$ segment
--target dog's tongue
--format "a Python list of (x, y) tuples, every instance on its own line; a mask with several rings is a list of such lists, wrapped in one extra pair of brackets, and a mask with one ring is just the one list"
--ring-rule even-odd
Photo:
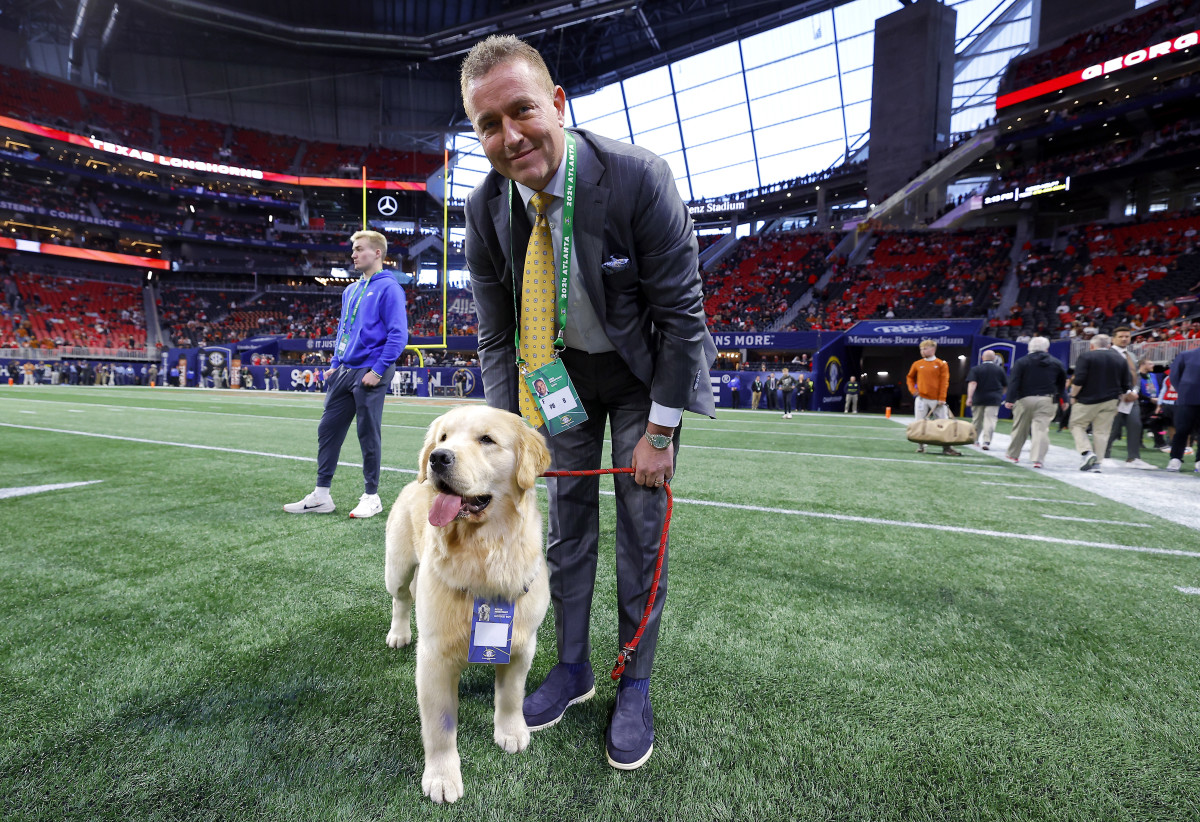
[(459, 516), (464, 501), (460, 496), (444, 493), (438, 493), (429, 513), (428, 520), (430, 524), (439, 527), (447, 525)]

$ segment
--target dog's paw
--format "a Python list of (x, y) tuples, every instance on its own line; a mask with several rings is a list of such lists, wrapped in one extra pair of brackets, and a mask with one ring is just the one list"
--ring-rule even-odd
[(437, 766), (427, 762), (422, 780), (422, 788), (425, 795), (438, 804), (455, 802), (464, 795), (460, 769), (458, 764)]
[(494, 731), (494, 740), (496, 744), (508, 753), (514, 754), (524, 750), (528, 747), (531, 735), (523, 719), (518, 719), (517, 722), (502, 723), (497, 725)]
[(411, 643), (411, 627), (406, 625), (398, 628), (394, 626), (389, 630), (386, 639), (387, 645), (391, 648), (395, 649), (405, 647)]

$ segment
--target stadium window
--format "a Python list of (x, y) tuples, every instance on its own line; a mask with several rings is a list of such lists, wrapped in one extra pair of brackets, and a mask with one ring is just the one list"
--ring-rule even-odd
[[(612, 138), (634, 141), (667, 158), (684, 197), (715, 196), (822, 172), (868, 142), (875, 23), (878, 17), (897, 11), (895, 0), (857, 0), (827, 11), (704, 52), (570, 100), (568, 123), (582, 125)], [(996, 88), (1006, 62), (1028, 49), (1030, 14), (1022, 10), (999, 30), (989, 26), (1023, 0), (947, 0), (957, 13), (957, 49), (967, 48), (987, 29), (989, 40), (986, 52), (956, 65), (951, 132), (970, 132), (993, 116)], [(461, 157), (452, 182), (452, 197), (463, 198), (489, 168), (481, 152), (467, 146), (475, 137), (470, 132), (455, 136), (454, 147)], [(757, 147), (757, 176), (743, 173), (755, 162), (754, 143)], [(719, 163), (711, 157), (714, 150), (728, 153)], [(748, 140), (750, 121), (756, 128), (753, 142)], [(728, 189), (717, 186), (723, 176), (730, 180)], [(679, 149), (688, 148), (686, 166)], [(676, 106), (684, 123), (676, 121)]]

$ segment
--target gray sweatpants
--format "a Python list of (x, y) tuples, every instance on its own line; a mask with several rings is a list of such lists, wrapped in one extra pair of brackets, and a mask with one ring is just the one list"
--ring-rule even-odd
[(362, 377), (370, 369), (364, 368), (356, 369), (338, 368), (327, 381), (324, 409), (318, 429), (318, 486), (330, 487), (351, 421), (357, 418), (357, 431), (363, 459), (364, 490), (369, 494), (376, 494), (378, 490), (381, 456), (381, 434), (382, 414), (387, 387), (395, 370), (394, 366), (388, 368), (377, 386), (369, 388), (362, 384)]

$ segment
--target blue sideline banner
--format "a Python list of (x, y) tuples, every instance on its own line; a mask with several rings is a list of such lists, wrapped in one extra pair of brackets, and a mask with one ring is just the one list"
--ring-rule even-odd
[(824, 340), (836, 332), (804, 331), (806, 332), (713, 332), (712, 337), (718, 349), (773, 349), (789, 351), (809, 351), (818, 349)]
[(847, 335), (843, 334), (835, 338), (818, 351), (814, 358), (815, 390), (815, 408), (819, 411), (842, 411), (844, 407), (845, 385), (848, 375), (847, 354), (846, 349)]
[(894, 345), (915, 346), (923, 339), (933, 339), (938, 345), (955, 346), (970, 346), (974, 336), (982, 332), (984, 319), (965, 320), (875, 320), (858, 322), (845, 333), (845, 342), (850, 345)]

